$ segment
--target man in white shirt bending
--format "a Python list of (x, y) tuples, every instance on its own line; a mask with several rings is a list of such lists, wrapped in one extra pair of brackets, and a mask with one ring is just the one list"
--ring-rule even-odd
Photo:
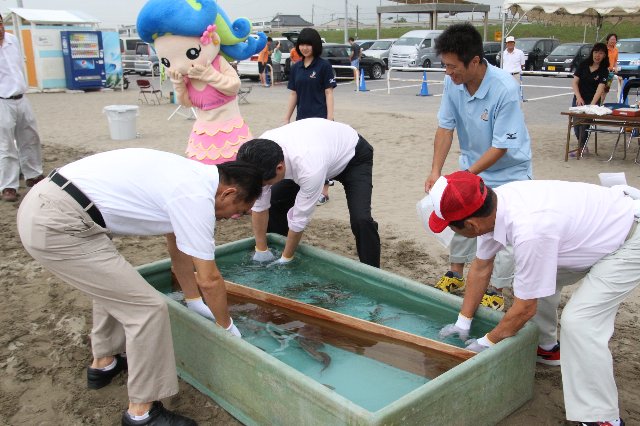
[(520, 85), (520, 76), (521, 72), (524, 68), (526, 59), (523, 51), (514, 47), (516, 44), (514, 36), (508, 36), (505, 40), (506, 44), (506, 48), (503, 53), (502, 68), (511, 74)]
[[(380, 241), (377, 224), (371, 215), (373, 147), (349, 125), (319, 118), (309, 118), (294, 122), (266, 132), (258, 138), (243, 144), (238, 153), (238, 160), (253, 164), (262, 172), (264, 188), (261, 196), (253, 206), (252, 219), (256, 243), (254, 260), (262, 262), (273, 261), (282, 264), (290, 262), (315, 209), (317, 200), (327, 179), (339, 181), (344, 186), (350, 219), (351, 229), (355, 237), (358, 255), (361, 262), (376, 267), (380, 266)], [(274, 254), (267, 248), (266, 232), (273, 232), (288, 237), (280, 259), (276, 260)]]
[[(446, 326), (440, 332), (441, 337), (456, 335), (466, 342), (467, 349), (480, 352), (514, 335), (532, 318), (540, 330), (538, 360), (550, 364), (557, 360), (561, 367), (566, 418), (584, 425), (606, 424), (620, 426), (625, 424), (620, 418), (612, 355), (607, 344), (613, 333), (616, 314), (623, 301), (629, 297), (640, 281), (640, 233), (637, 229), (640, 203), (625, 194), (630, 190), (620, 187), (608, 188), (585, 183), (556, 181), (515, 181), (493, 189), (485, 185), (481, 178), (468, 172), (458, 172), (438, 178), (430, 193), (435, 205), (428, 224), (433, 232), (441, 232), (448, 226), (455, 232), (470, 238), (478, 237), (476, 257), (471, 265), (464, 298), (457, 322)], [(496, 254), (506, 246), (513, 246), (516, 265), (513, 285), (514, 303), (494, 329), (480, 338), (468, 340), (472, 319), (488, 285)], [(582, 280), (563, 309), (560, 333), (562, 356), (557, 338), (557, 313), (562, 287), (576, 283)]]

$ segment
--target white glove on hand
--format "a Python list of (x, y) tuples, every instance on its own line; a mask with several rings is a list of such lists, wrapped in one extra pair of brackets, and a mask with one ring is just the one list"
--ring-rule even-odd
[(289, 258), (287, 258), (283, 256), (282, 255), (279, 259), (267, 265), (268, 267), (279, 266), (285, 265), (289, 263), (293, 260), (293, 257)]
[(267, 250), (261, 251), (256, 247), (255, 249), (255, 253), (253, 256), (253, 261), (260, 262), (271, 262), (275, 260), (275, 256), (267, 247)]
[(460, 314), (459, 313), (458, 318), (455, 324), (449, 324), (445, 326), (440, 330), (439, 335), (440, 338), (444, 338), (457, 335), (462, 341), (466, 341), (469, 337), (469, 333), (472, 320)]
[(470, 339), (465, 342), (466, 347), (465, 349), (478, 353), (483, 351), (489, 348), (494, 345), (487, 337), (486, 335), (479, 339)]
[(226, 331), (229, 331), (233, 336), (237, 337), (242, 338), (242, 336), (239, 330), (235, 325), (232, 318), (230, 318), (231, 322), (231, 324), (226, 329)]
[(213, 320), (215, 323), (215, 318), (213, 314), (209, 308), (204, 302), (201, 297), (194, 299), (185, 299), (187, 307), (191, 310), (199, 314), (204, 317)]

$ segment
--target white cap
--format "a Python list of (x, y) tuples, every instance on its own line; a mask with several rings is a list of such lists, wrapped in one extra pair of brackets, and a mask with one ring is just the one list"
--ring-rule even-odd
[(513, 36), (510, 36), (506, 37), (505, 41), (506, 43), (511, 42), (515, 42), (515, 38)]

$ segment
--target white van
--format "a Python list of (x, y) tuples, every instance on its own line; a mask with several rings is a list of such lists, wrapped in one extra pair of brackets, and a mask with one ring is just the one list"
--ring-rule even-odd
[(435, 66), (440, 67), (440, 58), (435, 51), (435, 41), (439, 35), (444, 31), (441, 30), (415, 30), (406, 33), (394, 43), (389, 52), (389, 67), (419, 67), (430, 68)]

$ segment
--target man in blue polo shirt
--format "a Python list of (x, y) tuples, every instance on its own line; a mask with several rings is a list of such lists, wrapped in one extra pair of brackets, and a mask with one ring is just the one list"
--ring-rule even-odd
[[(488, 64), (483, 55), (482, 37), (471, 24), (450, 25), (436, 41), (435, 47), (446, 69), (444, 91), (438, 116), (438, 127), (434, 140), (434, 153), (431, 171), (425, 182), (425, 191), (429, 191), (440, 176), (447, 156), (452, 145), (454, 130), (457, 130), (460, 147), (459, 168), (480, 175), (488, 186), (496, 187), (509, 182), (532, 179), (532, 171), (530, 139), (520, 107), (516, 83), (508, 72)], [(476, 240), (465, 238), (456, 233), (450, 247), (450, 269), (435, 286), (441, 290), (447, 292), (462, 290), (465, 284), (463, 277), (464, 264), (473, 260), (476, 249)], [(503, 252), (496, 261), (491, 281), (493, 288), (486, 293), (481, 304), (501, 311), (504, 307), (504, 300), (499, 289), (510, 285), (513, 272), (513, 263), (510, 256)]]

